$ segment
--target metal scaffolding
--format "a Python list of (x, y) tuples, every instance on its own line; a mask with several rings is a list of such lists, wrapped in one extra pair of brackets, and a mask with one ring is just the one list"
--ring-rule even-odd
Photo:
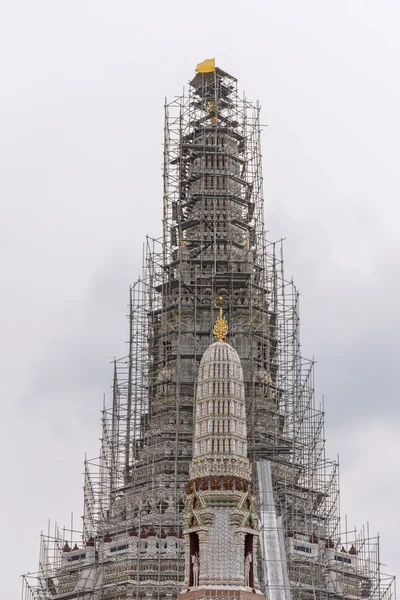
[[(68, 531), (42, 536), (39, 570), (36, 575), (24, 576), (22, 599), (175, 598), (182, 585), (183, 568), (181, 516), (192, 451), (194, 390), (198, 365), (204, 351), (211, 341), (214, 318), (213, 299), (223, 296), (224, 314), (230, 325), (228, 342), (237, 350), (243, 364), (247, 407), (249, 457), (253, 466), (254, 486), (258, 492), (257, 462), (267, 460), (270, 466), (275, 511), (282, 533), (292, 599), (311, 599), (332, 597), (390, 600), (394, 594), (392, 580), (383, 578), (380, 568), (379, 541), (363, 533), (340, 534), (338, 464), (325, 456), (324, 409), (315, 401), (313, 363), (301, 357), (299, 334), (299, 295), (292, 281), (285, 280), (282, 242), (268, 242), (265, 235), (260, 138), (260, 108), (239, 94), (236, 79), (218, 68), (211, 73), (198, 73), (190, 83), (188, 92), (165, 105), (163, 232), (161, 239), (146, 238), (141, 275), (130, 291), (128, 355), (115, 361), (111, 406), (102, 408), (102, 448), (99, 458), (85, 461), (83, 532)], [(264, 500), (259, 492), (260, 508)]]

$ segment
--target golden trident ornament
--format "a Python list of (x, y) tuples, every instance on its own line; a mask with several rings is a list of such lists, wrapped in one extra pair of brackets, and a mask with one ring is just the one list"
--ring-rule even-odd
[(219, 296), (214, 302), (214, 306), (219, 309), (219, 315), (214, 326), (214, 335), (219, 341), (223, 341), (226, 337), (228, 332), (228, 326), (227, 322), (225, 318), (222, 314), (222, 306), (221, 304), (224, 300), (222, 296)]

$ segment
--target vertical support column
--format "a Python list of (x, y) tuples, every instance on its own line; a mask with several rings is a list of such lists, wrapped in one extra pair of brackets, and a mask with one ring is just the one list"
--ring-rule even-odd
[(209, 538), (208, 531), (202, 530), (198, 532), (199, 542), (199, 556), (200, 566), (199, 579), (199, 583), (201, 586), (212, 571), (212, 565), (210, 561), (209, 542)]
[(237, 531), (235, 534), (236, 563), (235, 570), (236, 581), (239, 586), (244, 586), (245, 583), (244, 578), (244, 557), (245, 537), (245, 533), (241, 531)]

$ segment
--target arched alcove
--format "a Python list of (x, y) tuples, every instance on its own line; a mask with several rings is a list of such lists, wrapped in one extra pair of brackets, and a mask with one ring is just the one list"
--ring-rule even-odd
[(251, 557), (250, 569), (249, 578), (249, 586), (250, 588), (254, 588), (254, 574), (253, 551), (253, 540), (254, 536), (251, 534), (246, 534), (245, 538), (244, 551), (244, 560), (249, 553), (250, 553)]
[(196, 532), (192, 532), (189, 534), (190, 554), (190, 564), (189, 583), (189, 587), (193, 587), (193, 567), (192, 556), (196, 554), (196, 553), (199, 554), (199, 540), (198, 536)]

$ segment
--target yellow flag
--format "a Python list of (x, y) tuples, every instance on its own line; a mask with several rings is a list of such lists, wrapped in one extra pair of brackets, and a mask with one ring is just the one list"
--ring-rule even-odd
[(215, 70), (215, 58), (211, 58), (213, 59), (207, 59), (197, 65), (195, 71), (198, 73), (207, 73), (214, 72)]

